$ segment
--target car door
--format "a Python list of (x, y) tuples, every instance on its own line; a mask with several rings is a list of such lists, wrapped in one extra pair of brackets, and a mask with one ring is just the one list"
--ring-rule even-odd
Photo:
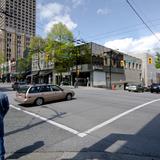
[(55, 85), (51, 85), (51, 86), (53, 93), (53, 100), (60, 100), (65, 98), (65, 93), (62, 91), (64, 90), (59, 87)]
[(52, 95), (53, 97), (52, 92), (52, 90), (50, 86), (48, 85), (44, 85), (40, 87), (40, 90), (41, 96), (44, 100), (46, 102), (52, 101)]

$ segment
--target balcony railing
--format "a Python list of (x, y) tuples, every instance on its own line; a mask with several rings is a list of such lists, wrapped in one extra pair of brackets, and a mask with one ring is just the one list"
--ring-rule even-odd
[[(111, 73), (124, 73), (124, 68), (121, 68), (111, 67)], [(110, 72), (110, 66), (104, 66), (104, 71), (109, 72)]]

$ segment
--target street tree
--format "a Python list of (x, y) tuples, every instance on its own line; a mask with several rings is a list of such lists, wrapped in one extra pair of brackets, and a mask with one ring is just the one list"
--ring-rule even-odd
[(29, 51), (29, 59), (36, 58), (37, 58), (37, 61), (38, 71), (36, 76), (38, 77), (38, 82), (39, 80), (39, 74), (42, 69), (41, 70), (40, 59), (40, 55), (44, 53), (44, 50), (46, 46), (46, 42), (45, 39), (41, 38), (43, 37), (37, 36), (36, 37), (32, 37), (31, 40), (29, 48), (30, 48)]
[(4, 57), (2, 52), (0, 52), (0, 64), (3, 64), (4, 62)]
[(29, 51), (26, 52), (28, 52), (26, 56), (25, 54), (25, 57), (21, 58), (18, 59), (17, 64), (17, 71), (20, 73), (17, 75), (20, 75), (16, 78), (20, 78), (23, 77), (22, 74), (26, 75), (27, 73), (27, 72), (31, 71), (31, 65), (32, 61), (31, 63), (31, 57), (29, 53)]
[(4, 56), (4, 55), (1, 51), (0, 54), (0, 73), (3, 73), (3, 69), (5, 68), (1, 67), (2, 63), (3, 65), (5, 61)]
[(48, 60), (53, 62), (54, 64), (54, 70), (55, 72), (60, 74), (61, 78), (62, 76), (62, 72), (64, 72), (69, 71), (70, 67), (74, 64), (72, 62), (73, 56), (72, 52), (74, 47), (74, 42), (73, 33), (66, 27), (67, 26), (61, 23), (60, 23), (53, 25), (53, 26), (50, 32), (48, 33), (47, 38), (47, 45), (46, 49), (47, 57)]
[(160, 53), (158, 52), (157, 51), (156, 56), (155, 62), (156, 68), (158, 68), (159, 70), (160, 66)]

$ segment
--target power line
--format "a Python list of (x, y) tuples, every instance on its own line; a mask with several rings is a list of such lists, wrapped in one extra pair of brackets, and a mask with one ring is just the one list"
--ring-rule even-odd
[[(92, 38), (88, 38), (86, 39), (93, 40), (101, 40), (106, 38), (107, 37), (108, 38), (112, 36), (112, 38), (119, 35), (130, 33), (136, 30), (137, 30), (137, 28), (140, 30), (144, 29), (144, 27), (140, 26), (141, 27), (138, 26), (136, 27), (131, 29), (128, 29), (130, 28), (123, 30), (125, 29), (121, 30), (116, 30), (118, 31), (114, 30), (116, 31), (107, 32), (103, 34), (101, 34), (98, 36), (93, 36)], [(156, 27), (154, 26), (160, 26), (160, 24), (157, 24), (152, 26)], [(125, 37), (124, 35), (123, 38)]]
[(160, 40), (158, 36), (154, 33), (150, 27), (143, 19), (140, 15), (132, 5), (129, 1), (130, 0), (126, 0), (126, 1), (130, 7), (135, 13), (143, 23), (148, 29), (156, 38), (160, 43)]

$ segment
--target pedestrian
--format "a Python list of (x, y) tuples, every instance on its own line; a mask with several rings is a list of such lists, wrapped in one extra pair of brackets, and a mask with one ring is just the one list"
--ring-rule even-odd
[(78, 78), (76, 78), (75, 77), (74, 88), (78, 88)]
[(0, 93), (0, 160), (4, 160), (5, 153), (4, 142), (4, 123), (3, 121), (6, 114), (9, 108), (9, 103), (7, 95), (1, 92)]
[(91, 86), (90, 85), (90, 81), (88, 76), (87, 78), (87, 87)]

